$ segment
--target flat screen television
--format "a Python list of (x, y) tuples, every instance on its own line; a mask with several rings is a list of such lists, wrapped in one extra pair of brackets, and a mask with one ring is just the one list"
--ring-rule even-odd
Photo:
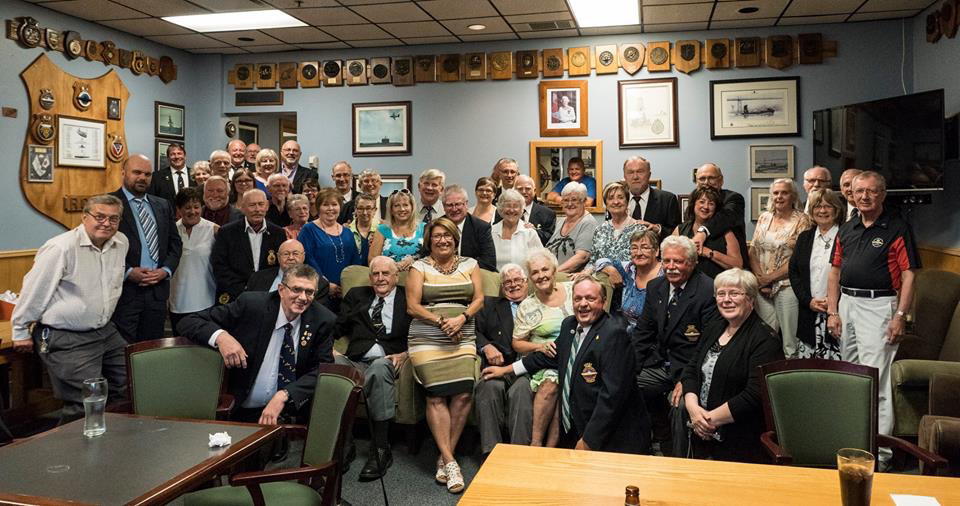
[(944, 93), (942, 89), (814, 111), (814, 163), (830, 169), (835, 187), (839, 188), (840, 174), (849, 167), (880, 172), (886, 179), (888, 192), (917, 192), (943, 189), (944, 163)]

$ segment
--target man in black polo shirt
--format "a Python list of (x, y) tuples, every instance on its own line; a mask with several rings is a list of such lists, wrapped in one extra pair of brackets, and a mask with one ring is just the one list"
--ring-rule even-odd
[[(897, 212), (884, 209), (885, 181), (882, 175), (872, 171), (866, 171), (853, 178), (853, 192), (859, 215), (842, 226), (835, 242), (828, 284), (828, 329), (833, 335), (841, 337), (842, 360), (879, 368), (879, 433), (889, 435), (893, 427), (890, 369), (904, 330), (905, 315), (911, 306), (914, 288), (914, 270), (921, 266), (910, 225)], [(890, 457), (890, 450), (882, 447), (879, 459), (883, 465)]]

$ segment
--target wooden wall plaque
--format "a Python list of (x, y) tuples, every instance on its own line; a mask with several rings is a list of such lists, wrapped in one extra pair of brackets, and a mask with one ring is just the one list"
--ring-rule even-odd
[(446, 54), (439, 57), (440, 65), (439, 63), (438, 74), (440, 82), (457, 82), (461, 80), (463, 64), (462, 59), (460, 54)]
[(343, 86), (343, 66), (341, 60), (328, 60), (323, 62), (321, 69), (321, 77), (324, 87)]
[(437, 59), (436, 55), (419, 55), (414, 58), (414, 78), (416, 82), (437, 82)]
[(564, 77), (564, 51), (560, 48), (554, 48), (552, 49), (544, 49), (542, 52), (542, 71), (544, 77)]
[(516, 56), (516, 77), (519, 79), (527, 79), (539, 77), (539, 56), (538, 51), (533, 50), (531, 51), (517, 51)]
[(481, 52), (479, 53), (468, 53), (464, 56), (465, 70), (465, 80), (485, 80), (487, 77), (487, 64), (486, 53)]
[(601, 46), (596, 46), (595, 50), (596, 60), (595, 65), (597, 75), (606, 74), (616, 74), (619, 70), (619, 62), (617, 46), (615, 45), (603, 45)]
[(320, 70), (318, 61), (306, 61), (300, 63), (299, 78), (301, 87), (306, 88), (315, 88), (320, 86)]
[(254, 65), (250, 64), (237, 64), (235, 68), (235, 78), (236, 82), (235, 87), (237, 89), (252, 89), (256, 80), (256, 75)]
[(649, 72), (671, 71), (671, 60), (670, 56), (671, 43), (667, 41), (648, 42), (647, 46), (646, 65)]
[(278, 64), (279, 84), (281, 88), (297, 88), (299, 83), (298, 74), (298, 63), (294, 62), (283, 62)]
[(620, 63), (622, 68), (629, 74), (633, 75), (642, 68), (645, 58), (645, 47), (641, 42), (633, 43), (621, 44), (619, 48)]
[(256, 65), (257, 80), (256, 85), (258, 89), (272, 89), (276, 88), (277, 70), (277, 64), (273, 63), (260, 63)]
[(958, 21), (957, 2), (954, 0), (945, 0), (941, 6), (939, 13), (940, 26), (942, 34), (948, 38), (953, 38), (956, 36), (958, 28)]
[(735, 42), (734, 61), (737, 68), (759, 66), (763, 45), (762, 40), (758, 37), (748, 37), (744, 38), (737, 38)]
[(765, 46), (765, 57), (767, 66), (778, 69), (783, 69), (793, 65), (793, 57), (794, 51), (793, 38), (788, 35), (768, 36)]
[(367, 67), (365, 59), (351, 59), (344, 62), (344, 77), (347, 85), (351, 86), (364, 85), (368, 84), (367, 77)]
[(491, 75), (492, 79), (496, 80), (511, 79), (513, 74), (513, 53), (509, 51), (503, 51), (501, 52), (495, 52), (490, 54), (490, 61)]
[(394, 57), (392, 61), (392, 81), (395, 86), (409, 86), (414, 84), (414, 70), (413, 72), (414, 63), (412, 57), (407, 56), (405, 57)]
[(675, 68), (680, 71), (688, 74), (699, 69), (701, 64), (701, 46), (699, 40), (680, 40), (675, 43), (673, 49), (672, 61)]
[(577, 76), (590, 75), (591, 71), (591, 66), (592, 60), (590, 47), (568, 48), (568, 76)]
[(731, 60), (730, 42), (729, 39), (709, 39), (706, 41), (705, 54), (705, 68), (710, 69), (729, 68)]
[(372, 84), (389, 84), (391, 81), (391, 61), (389, 57), (379, 57), (370, 59), (369, 72), (369, 82)]
[(798, 55), (799, 64), (819, 64), (823, 62), (823, 47), (822, 34), (818, 33), (809, 33), (798, 35), (798, 44), (799, 48)]

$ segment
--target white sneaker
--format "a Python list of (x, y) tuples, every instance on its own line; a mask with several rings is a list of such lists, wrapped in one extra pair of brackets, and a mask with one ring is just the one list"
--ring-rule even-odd
[(438, 457), (437, 466), (435, 477), (436, 482), (443, 484), (448, 484), (448, 477), (446, 471), (445, 466), (443, 462), (442, 457)]
[(445, 470), (447, 481), (447, 487), (448, 491), (455, 494), (464, 491), (464, 480), (458, 464), (456, 461), (451, 461), (445, 465)]

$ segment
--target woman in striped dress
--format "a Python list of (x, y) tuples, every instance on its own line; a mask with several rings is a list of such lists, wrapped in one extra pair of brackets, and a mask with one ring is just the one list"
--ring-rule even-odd
[(472, 394), (476, 380), (477, 358), (473, 317), (482, 309), (483, 297), (480, 271), (476, 259), (458, 256), (460, 237), (458, 227), (451, 220), (441, 217), (428, 224), (425, 236), (425, 244), (428, 256), (412, 264), (406, 283), (407, 310), (413, 318), (408, 338), (409, 358), (413, 365), (416, 378), (425, 388), (427, 393), (427, 422), (441, 454), (437, 463), (436, 480), (447, 485), (449, 492), (458, 493), (465, 487), (462, 474), (453, 454), (472, 405)]

